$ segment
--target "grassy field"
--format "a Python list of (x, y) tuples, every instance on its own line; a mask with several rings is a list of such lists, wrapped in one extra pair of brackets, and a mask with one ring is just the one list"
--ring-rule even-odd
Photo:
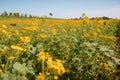
[(120, 58), (118, 55), (118, 50), (116, 46), (117, 37), (114, 36), (117, 29), (118, 20), (117, 19), (111, 20), (90, 20), (86, 19), (80, 20), (57, 20), (44, 18), (42, 19), (0, 19), (0, 80), (119, 80), (120, 78)]

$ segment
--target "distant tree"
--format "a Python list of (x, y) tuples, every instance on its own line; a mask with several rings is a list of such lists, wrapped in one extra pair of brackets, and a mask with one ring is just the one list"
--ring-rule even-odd
[(21, 14), (20, 17), (23, 18), (24, 16), (25, 15)]
[(12, 12), (10, 12), (9, 15), (11, 18), (13, 16)]
[(4, 13), (0, 13), (2, 14), (0, 16), (3, 17), (4, 17)]
[(32, 15), (29, 15), (29, 18), (32, 18)]
[(24, 17), (27, 18), (27, 14), (26, 13)]
[(83, 17), (78, 18), (81, 20), (82, 18)]
[(5, 11), (4, 13), (5, 17), (8, 17), (8, 13)]
[(0, 14), (2, 15), (0, 16), (4, 17), (8, 17), (8, 13), (6, 11)]
[(13, 14), (15, 18), (16, 16), (17, 18), (20, 17), (19, 13), (17, 12)]
[(89, 20), (89, 17), (85, 14), (87, 13), (83, 13), (80, 18), (80, 19)]
[(101, 17), (103, 20), (109, 20), (109, 18), (105, 16)]
[(90, 20), (94, 20), (96, 18), (93, 17), (91, 18), (90, 19)]
[(74, 18), (73, 20), (78, 20), (78, 18)]

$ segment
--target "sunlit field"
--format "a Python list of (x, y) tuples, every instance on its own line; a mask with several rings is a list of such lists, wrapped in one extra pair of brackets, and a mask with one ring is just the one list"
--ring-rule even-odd
[(27, 19), (18, 19), (13, 18), (9, 19), (0, 19), (0, 80), (120, 80), (120, 59), (119, 46), (117, 42), (118, 37), (115, 36), (118, 29), (119, 24), (120, 24), (118, 19), (102, 20), (98, 19), (92, 20), (87, 19), (75, 20), (65, 19), (67, 20), (53, 19), (44, 18), (40, 19), (35, 18)]

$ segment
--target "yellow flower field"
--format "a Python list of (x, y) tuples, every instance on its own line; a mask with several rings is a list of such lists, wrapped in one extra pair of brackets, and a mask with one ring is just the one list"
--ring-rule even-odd
[[(116, 19), (112, 20), (91, 20), (87, 19), (79, 20), (72, 20), (68, 19), (64, 20), (50, 19), (46, 18), (40, 19), (32, 18), (34, 19), (6, 19), (0, 20), (0, 80), (119, 80), (120, 78), (120, 65), (120, 58), (115, 56), (118, 56), (118, 50), (116, 47), (117, 38), (115, 35), (115, 33), (117, 29), (117, 25), (119, 20)], [(9, 24), (17, 24), (14, 26)]]

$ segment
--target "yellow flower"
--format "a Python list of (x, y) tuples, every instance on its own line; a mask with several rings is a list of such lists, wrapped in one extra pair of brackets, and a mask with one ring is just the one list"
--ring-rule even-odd
[(26, 74), (25, 70), (24, 72), (23, 70), (20, 74), (23, 76), (27, 75)]
[(69, 30), (74, 33), (74, 32), (78, 31), (74, 28)]
[(108, 36), (107, 38), (111, 40), (116, 41), (118, 39), (114, 36)]
[(65, 72), (70, 72), (70, 70), (68, 69), (66, 69)]
[(24, 49), (18, 46), (12, 45), (11, 46), (10, 45), (11, 49), (15, 50), (24, 51)]
[(97, 33), (95, 32), (92, 33), (94, 34), (92, 35), (97, 36)]
[(2, 70), (0, 68), (0, 76), (2, 74)]
[(90, 37), (96, 38), (97, 37), (97, 33), (95, 32), (93, 32), (93, 36)]
[(62, 61), (58, 59), (56, 59), (56, 61), (51, 60), (53, 59), (49, 59), (47, 60), (48, 68), (51, 72), (51, 73), (55, 74), (60, 75), (65, 73), (65, 69), (63, 65), (63, 61)]
[(5, 25), (0, 25), (4, 28), (7, 28), (7, 26)]
[(0, 49), (0, 54), (5, 54), (5, 50), (4, 49)]
[(17, 30), (15, 30), (15, 34), (18, 35), (19, 35), (19, 31)]
[(8, 60), (11, 60), (15, 58), (14, 56), (10, 56), (9, 55)]
[(58, 76), (54, 76), (54, 79), (57, 80), (58, 78)]
[(26, 33), (30, 32), (33, 31), (31, 32), (38, 30), (38, 26), (31, 26), (29, 27), (24, 27), (22, 31)]
[(7, 30), (2, 30), (2, 33), (6, 34), (4, 35), (9, 35), (11, 33), (6, 31)]
[(36, 80), (45, 80), (45, 78), (43, 74), (42, 73), (38, 73), (40, 74), (38, 75)]
[(42, 52), (40, 52), (35, 56), (37, 56), (39, 61), (43, 61), (43, 63), (46, 59), (50, 58), (49, 59), (53, 58), (47, 53), (49, 52), (40, 51)]
[(36, 36), (38, 39), (47, 40), (47, 38), (46, 34), (39, 34)]
[(101, 40), (105, 38), (105, 36), (103, 35), (99, 35), (99, 37)]
[(45, 74), (50, 75), (50, 73), (48, 72)]
[(51, 29), (52, 36), (53, 34), (55, 36), (57, 34), (57, 30), (55, 29)]
[(5, 68), (5, 64), (2, 64), (1, 67), (4, 68)]
[(69, 56), (68, 52), (67, 54), (66, 52), (63, 56), (66, 58), (70, 57)]
[(103, 63), (102, 66), (107, 69), (109, 65), (105, 63)]
[(84, 37), (89, 40), (90, 38), (91, 40), (91, 35), (87, 33)]
[(64, 30), (66, 29), (62, 27), (61, 29), (63, 33), (66, 33), (68, 31)]
[(96, 30), (97, 32), (101, 32), (101, 31), (98, 27)]
[(21, 36), (20, 38), (22, 42), (27, 43), (31, 42), (30, 41), (30, 38), (26, 36)]

